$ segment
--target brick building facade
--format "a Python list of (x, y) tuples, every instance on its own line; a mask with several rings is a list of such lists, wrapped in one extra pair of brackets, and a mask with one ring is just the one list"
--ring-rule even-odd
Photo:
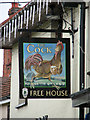
[[(3, 70), (3, 77), (10, 77), (11, 69), (11, 62), (12, 50), (8, 49), (4, 49), (4, 59), (3, 63), (4, 61)], [(15, 13), (20, 9), (18, 6), (20, 4), (16, 3), (12, 3), (12, 7), (9, 9), (8, 13), (9, 17)]]
[(10, 77), (11, 69), (11, 61), (12, 51), (9, 49), (5, 49), (4, 52), (4, 59), (3, 63), (4, 61), (3, 68), (3, 77)]

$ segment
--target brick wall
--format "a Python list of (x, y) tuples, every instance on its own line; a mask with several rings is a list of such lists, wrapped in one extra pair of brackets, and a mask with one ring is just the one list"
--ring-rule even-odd
[(11, 61), (12, 51), (7, 49), (5, 50), (4, 51), (4, 59), (3, 63), (4, 61), (3, 70), (3, 77), (9, 77), (11, 72)]

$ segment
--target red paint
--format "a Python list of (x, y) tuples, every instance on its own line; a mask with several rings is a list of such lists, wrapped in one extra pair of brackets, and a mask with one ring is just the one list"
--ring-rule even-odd
[(19, 3), (12, 3), (12, 9), (14, 7), (18, 8)]
[(11, 58), (12, 54), (12, 50), (6, 49), (4, 51), (4, 59), (3, 63), (4, 61), (3, 68), (3, 77), (9, 77), (11, 73), (11, 62), (12, 56)]

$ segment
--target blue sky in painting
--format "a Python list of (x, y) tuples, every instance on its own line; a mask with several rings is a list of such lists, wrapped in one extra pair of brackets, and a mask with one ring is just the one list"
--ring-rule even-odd
[[(25, 61), (27, 58), (28, 57), (36, 53), (36, 52), (33, 50), (37, 47), (36, 51), (37, 51), (37, 54), (38, 53), (42, 56), (43, 60), (51, 60), (53, 57), (55, 53), (56, 43), (23, 43), (23, 55), (24, 69), (25, 67)], [(58, 76), (66, 78), (65, 73), (66, 75), (66, 47), (65, 49), (66, 46), (64, 42), (63, 44), (64, 48), (61, 54), (61, 61), (63, 68), (63, 70), (61, 74), (60, 75), (56, 75), (54, 76)], [(34, 52), (31, 53), (27, 51), (27, 46), (30, 45), (34, 45), (34, 47), (30, 46), (29, 49), (30, 51), (34, 51)], [(40, 53), (38, 48), (41, 48), (39, 49), (43, 48), (43, 52), (44, 52), (46, 53), (42, 53), (40, 50)], [(46, 49), (46, 48), (50, 48), (49, 49), (51, 52), (52, 53), (48, 52), (47, 54)], [(36, 72), (32, 69), (32, 70), (34, 73)]]

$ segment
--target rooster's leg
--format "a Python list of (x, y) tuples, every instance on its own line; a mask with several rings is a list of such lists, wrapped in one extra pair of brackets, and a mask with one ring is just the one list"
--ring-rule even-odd
[(40, 74), (39, 72), (35, 77), (34, 75), (34, 79), (37, 78), (43, 77), (42, 76), (41, 72)]
[(59, 91), (60, 87), (56, 86), (54, 82), (50, 81), (52, 80), (50, 78), (49, 80)]
[(49, 76), (49, 80), (51, 81), (51, 76)]
[(34, 88), (34, 83), (32, 82), (36, 79), (34, 78), (38, 78), (41, 77), (41, 74), (38, 74), (32, 77), (30, 87), (33, 88)]
[(41, 78), (39, 77), (45, 78), (49, 78), (51, 75), (51, 73), (39, 73), (34, 77), (37, 78)]
[(33, 88), (34, 88), (34, 83), (33, 82), (35, 78), (35, 76), (33, 76), (31, 80), (31, 82), (30, 87)]
[(30, 87), (33, 88), (34, 88), (33, 78), (31, 81)]

